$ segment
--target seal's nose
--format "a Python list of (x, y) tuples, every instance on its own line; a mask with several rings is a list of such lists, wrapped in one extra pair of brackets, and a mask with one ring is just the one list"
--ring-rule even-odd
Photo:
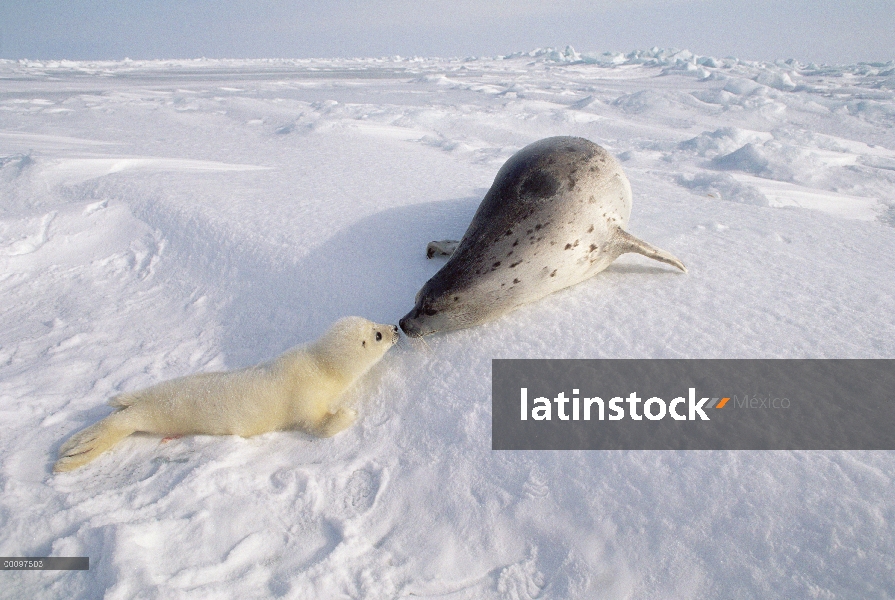
[(422, 333), (420, 327), (408, 316), (406, 316), (400, 320), (399, 323), (401, 330), (409, 337), (421, 337)]

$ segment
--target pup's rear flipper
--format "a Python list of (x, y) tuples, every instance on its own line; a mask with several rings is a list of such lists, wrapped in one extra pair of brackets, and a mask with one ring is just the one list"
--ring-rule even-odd
[(657, 248), (646, 242), (637, 238), (620, 228), (617, 228), (613, 241), (615, 247), (618, 255), (625, 253), (637, 253), (645, 256), (668, 264), (676, 267), (686, 273), (687, 269), (682, 262), (670, 253)]
[(132, 426), (128, 425), (127, 408), (109, 416), (97, 423), (82, 430), (71, 437), (60, 447), (59, 458), (54, 466), (54, 472), (63, 472), (73, 470), (90, 462), (98, 456), (114, 446), (123, 439), (136, 431)]

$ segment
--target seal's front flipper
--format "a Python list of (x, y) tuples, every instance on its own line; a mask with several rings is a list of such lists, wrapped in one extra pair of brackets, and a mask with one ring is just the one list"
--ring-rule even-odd
[(616, 232), (613, 237), (613, 246), (618, 255), (625, 253), (637, 253), (645, 256), (668, 264), (676, 267), (686, 273), (687, 269), (682, 262), (670, 253), (657, 248), (648, 243), (633, 236), (620, 228), (617, 228)]
[(427, 245), (426, 252), (427, 259), (431, 259), (435, 256), (449, 256), (453, 254), (460, 242), (456, 240), (442, 240), (440, 241), (432, 241)]

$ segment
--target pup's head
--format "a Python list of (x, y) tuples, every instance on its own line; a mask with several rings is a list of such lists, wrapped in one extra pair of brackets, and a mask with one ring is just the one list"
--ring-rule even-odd
[(340, 370), (353, 377), (359, 377), (380, 360), (385, 354), (399, 339), (398, 327), (393, 325), (378, 324), (360, 317), (346, 317), (336, 321), (316, 344), (318, 350), (330, 364), (337, 365)]

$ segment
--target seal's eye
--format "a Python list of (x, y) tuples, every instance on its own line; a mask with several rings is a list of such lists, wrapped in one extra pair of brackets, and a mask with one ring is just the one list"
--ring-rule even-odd
[(376, 332), (376, 341), (380, 341), (382, 340), (382, 336), (381, 332)]

